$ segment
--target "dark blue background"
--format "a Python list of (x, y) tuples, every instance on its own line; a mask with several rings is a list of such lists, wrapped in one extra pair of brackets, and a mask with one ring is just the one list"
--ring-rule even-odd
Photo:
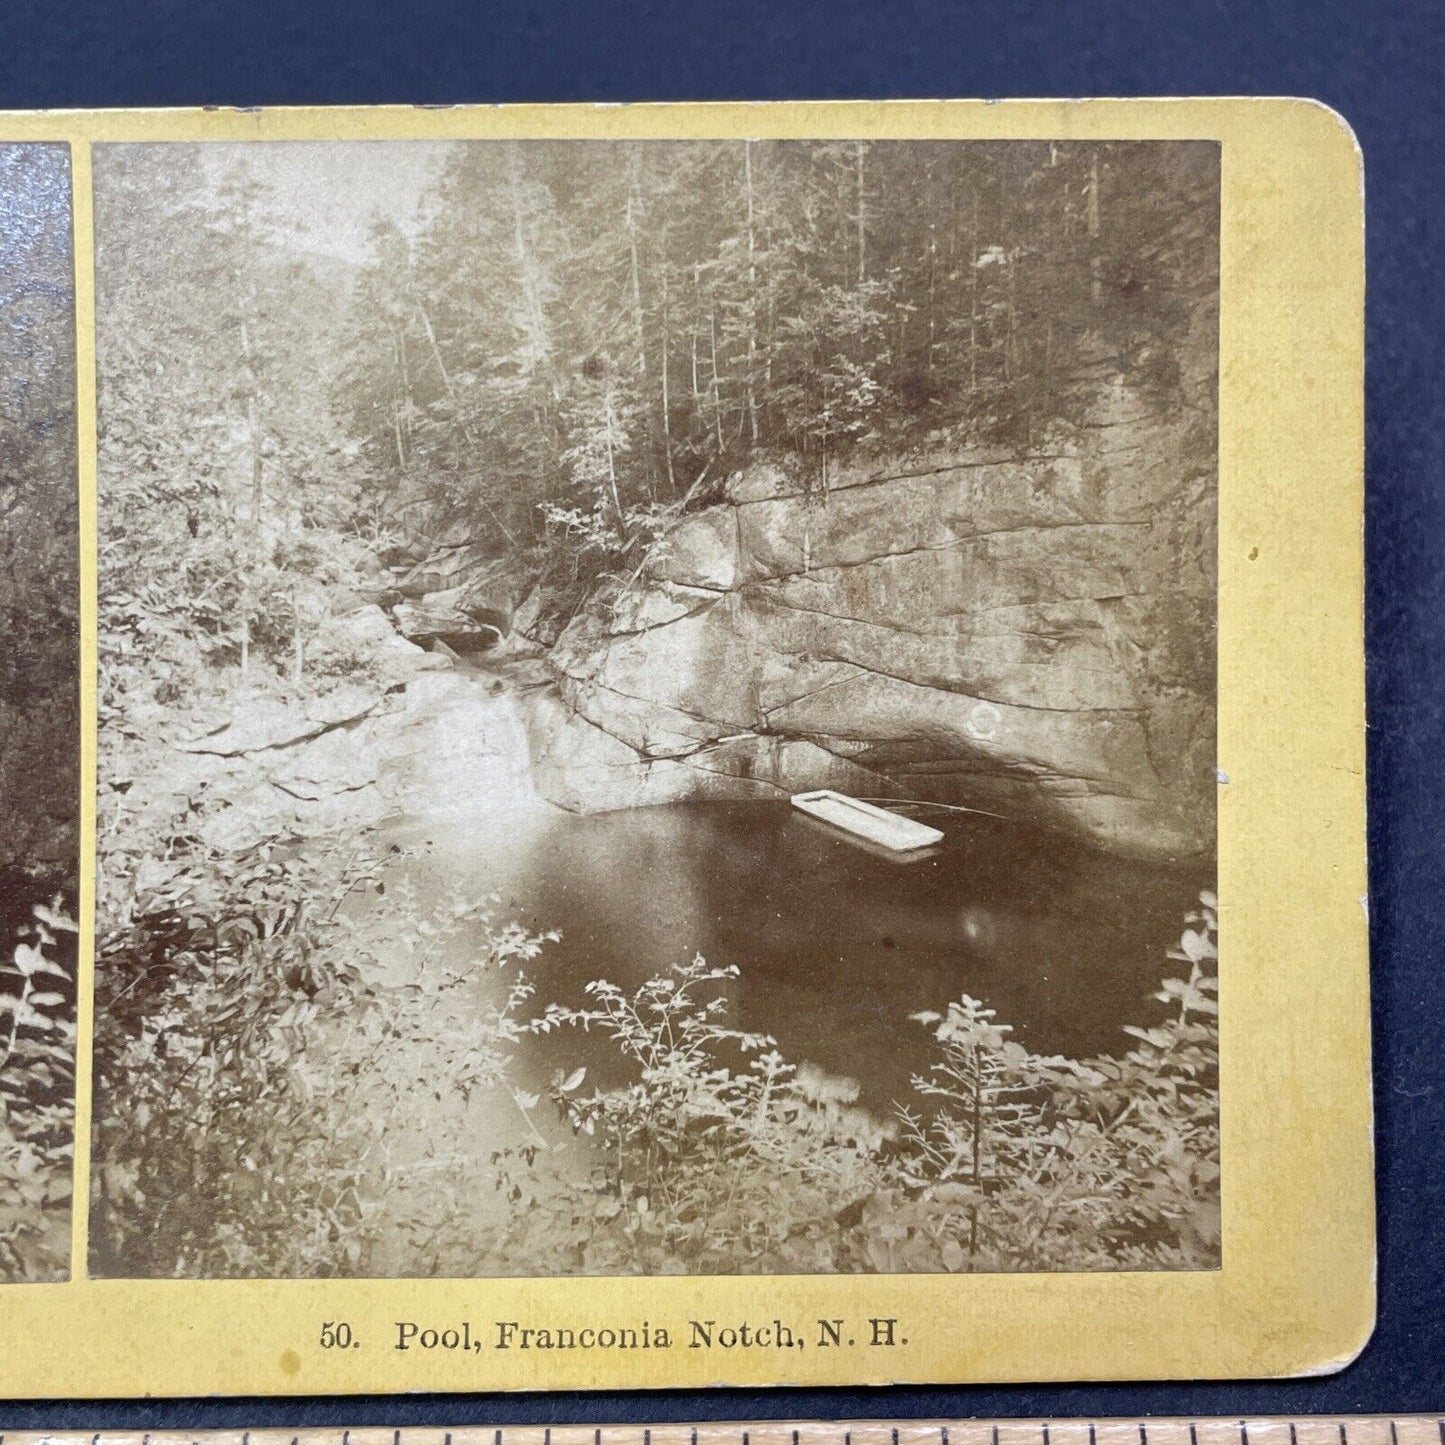
[(1359, 1361), (1337, 1377), (1293, 1383), (523, 1396), (0, 1406), (0, 1428), (423, 1424), (795, 1417), (1445, 1411), (1445, 1240), (1445, 1074), (1438, 1042), (1445, 1001), (1442, 773), (1442, 544), (1445, 540), (1445, 289), (1440, 283), (1445, 135), (1445, 9), (1404, 0), (1077, 0), (1057, 5), (956, 0), (823, 4), (808, 0), (659, 0), (637, 5), (588, 0), (245, 3), (241, 0), (4, 0), (0, 15), (0, 107), (561, 100), (1220, 94), (1309, 95), (1333, 105), (1351, 121), (1365, 150), (1368, 205), (1368, 485), (1370, 784), (1376, 1098), (1380, 1181), (1379, 1330)]

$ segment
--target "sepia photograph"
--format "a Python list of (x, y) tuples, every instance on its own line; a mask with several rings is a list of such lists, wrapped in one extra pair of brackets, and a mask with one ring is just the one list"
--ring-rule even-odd
[(0, 977), (0, 1285), (67, 1279), (70, 1270), (76, 1025), (76, 924), (80, 779), (78, 518), (75, 326), (69, 146), (38, 144), (0, 144), (0, 637)]
[[(89, 1273), (109, 1278), (379, 1278), (1202, 1271), (1221, 1267), (1216, 796), (1220, 147), (1216, 141), (537, 140), (101, 142), (93, 146), (98, 530), (96, 934)], [(2, 724), (34, 738), (5, 750), (7, 941), (0, 990), (0, 1168), (19, 1171), (19, 1212), (0, 1200), (0, 1277), (45, 1273), (48, 1231), (68, 1202), (75, 762), (74, 381), (64, 149), (0, 150), (0, 185), (36, 187), (44, 237), (0, 237), (0, 349), (23, 345), (32, 371), (6, 366), (0, 447), (11, 517)]]

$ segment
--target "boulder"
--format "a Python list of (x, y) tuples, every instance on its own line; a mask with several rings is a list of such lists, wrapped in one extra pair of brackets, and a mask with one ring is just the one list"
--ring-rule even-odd
[(403, 602), (394, 609), (396, 624), (405, 640), (424, 649), (437, 640), (445, 642), (453, 651), (463, 654), (492, 648), (501, 640), (503, 634), (499, 628), (477, 620), (457, 608), (458, 591), (444, 594), (430, 593), (418, 604)]
[(451, 665), (445, 657), (427, 650), (392, 631), (378, 646), (373, 656), (377, 667), (384, 677), (393, 682), (407, 682), (419, 675), (430, 672), (446, 670)]
[(405, 599), (417, 599), (428, 593), (447, 590), (462, 585), (476, 569), (484, 564), (486, 559), (479, 550), (467, 544), (442, 549), (431, 553), (398, 580), (397, 588)]
[(378, 604), (362, 604), (342, 614), (326, 618), (318, 642), (321, 647), (363, 650), (374, 647), (395, 634), (392, 623)]
[(699, 514), (684, 518), (661, 539), (648, 563), (650, 577), (691, 588), (724, 591), (733, 587), (737, 577), (739, 546), (737, 522), (731, 509), (714, 508)]

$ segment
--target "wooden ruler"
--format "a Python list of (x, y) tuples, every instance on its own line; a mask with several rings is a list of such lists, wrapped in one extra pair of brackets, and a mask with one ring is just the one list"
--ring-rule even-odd
[(177, 1431), (0, 1432), (0, 1445), (1445, 1445), (1445, 1416), (1424, 1416), (1334, 1416), (1184, 1419), (875, 1421), (837, 1422), (797, 1421), (742, 1423), (576, 1426), (491, 1426), (335, 1429), (331, 1428)]

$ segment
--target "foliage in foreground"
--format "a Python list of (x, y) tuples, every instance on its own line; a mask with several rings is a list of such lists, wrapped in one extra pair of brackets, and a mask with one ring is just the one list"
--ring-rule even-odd
[(1219, 1261), (1215, 903), (1206, 894), (1170, 957), (1188, 966), (1187, 978), (1167, 978), (1155, 996), (1170, 1012), (1156, 1027), (1128, 1029), (1138, 1043), (1121, 1057), (1079, 1061), (1031, 1054), (979, 1002), (965, 995), (939, 1013), (914, 1016), (934, 1034), (933, 1060), (894, 1130), (855, 1105), (857, 1085), (784, 1060), (767, 1037), (728, 1029), (723, 1001), (707, 989), (736, 973), (695, 959), (627, 995), (608, 982), (589, 985), (593, 1008), (550, 1008), (537, 1026), (600, 1030), (634, 1066), (635, 1082), (583, 1098), (563, 1079), (552, 1096), (576, 1129), (596, 1142), (597, 1164), (585, 1184), (542, 1183), (531, 1167), (508, 1232), (487, 1264), (520, 1273), (517, 1261), (567, 1261), (582, 1272), (988, 1271), (1209, 1268)]
[[(433, 1093), (509, 1088), (510, 1042), (526, 1029), (516, 1017), (532, 994), (529, 983), (515, 975), (503, 1004), (468, 1012), (455, 993), (474, 965), (499, 968), (534, 958), (544, 942), (513, 927), (493, 927), (479, 906), (453, 897), (399, 934), (390, 919), (420, 919), (424, 911), (403, 882), (383, 882), (383, 860), (364, 853), (337, 856), (265, 846), (242, 856), (194, 849), (165, 864), (153, 859), (136, 878), (137, 897), (123, 916), (114, 897), (98, 965), (95, 1050), (97, 1096), (91, 1269), (100, 1274), (284, 1277), (364, 1274), (387, 1229), (380, 1197), (397, 1175), (394, 1147), (415, 1135), (418, 1104)], [(449, 972), (440, 953), (458, 935), (488, 938), (488, 956)], [(356, 898), (385, 895), (377, 934), (365, 927)], [(406, 969), (382, 974), (381, 944), (407, 958)]]
[(212, 1272), (261, 1275), (325, 1272), (348, 1263), (348, 1243), (360, 1224), (355, 1189), (367, 1156), (368, 1121), (332, 1104), (345, 1099), (349, 1079), (333, 1074), (319, 1103), (306, 1055), (319, 1023), (331, 1010), (364, 1013), (374, 1002), (361, 976), (367, 955), (339, 946), (340, 907), (353, 892), (376, 884), (376, 861), (364, 858), (319, 865), (266, 848), (241, 858), (219, 852), (192, 852), (166, 864), (155, 860), (139, 877), (134, 916), (100, 940), (95, 1040), (97, 1105), (92, 1173), (103, 1207), (92, 1226), (92, 1268), (202, 1276)]
[[(1219, 1262), (1215, 907), (1206, 893), (1170, 956), (1179, 969), (1156, 993), (1158, 1021), (1129, 1031), (1135, 1046), (1117, 1057), (1075, 1060), (1032, 1054), (979, 1002), (966, 996), (913, 1020), (932, 1034), (931, 1060), (895, 1119), (881, 1120), (856, 1103), (857, 1085), (783, 1058), (770, 1038), (729, 1027), (724, 994), (736, 971), (694, 959), (628, 993), (605, 980), (589, 984), (586, 1007), (537, 1006), (526, 969), (548, 942), (457, 898), (426, 902), (372, 860), (324, 864), (257, 855), (217, 883), (179, 866), (145, 914), (107, 941), (95, 1052), (100, 1093), (94, 1269), (140, 1275), (509, 1274), (1210, 1268)], [(563, 1067), (544, 1099), (523, 1086), (518, 1053), (530, 1033), (600, 1035), (625, 1082), (597, 1089), (582, 1066)], [(385, 908), (354, 907), (348, 899), (390, 888)]]
[(77, 930), (58, 899), (33, 907), (33, 924), (16, 944), (10, 961), (0, 961), (0, 1282), (64, 1279), (69, 1269), (75, 1047), (73, 946), (68, 940)]

